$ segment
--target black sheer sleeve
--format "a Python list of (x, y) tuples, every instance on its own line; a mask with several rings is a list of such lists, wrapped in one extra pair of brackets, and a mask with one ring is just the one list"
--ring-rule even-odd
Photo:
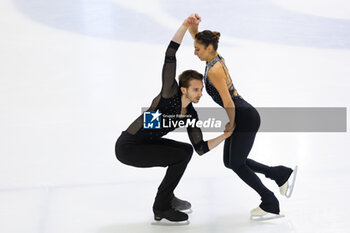
[[(196, 126), (196, 124), (194, 124), (186, 128), (187, 129), (188, 135), (193, 146), (196, 151), (199, 155), (202, 155), (208, 152), (209, 151), (208, 142), (209, 141), (203, 141), (203, 137), (201, 129)], [(189, 112), (187, 113), (192, 116), (191, 121), (194, 120), (195, 120), (196, 123), (199, 120), (198, 117), (197, 113), (192, 106), (189, 107)]]
[(176, 59), (175, 55), (180, 45), (180, 44), (177, 43), (173, 41), (171, 41), (166, 51), (164, 65), (163, 64), (162, 77), (162, 83), (161, 96), (164, 98), (169, 98), (176, 94), (178, 90), (178, 85), (175, 78), (176, 76)]

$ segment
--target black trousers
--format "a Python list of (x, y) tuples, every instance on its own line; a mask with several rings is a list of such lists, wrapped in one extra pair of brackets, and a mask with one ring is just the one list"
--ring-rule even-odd
[(165, 175), (158, 189), (153, 208), (157, 210), (166, 210), (171, 208), (171, 199), (175, 196), (173, 192), (182, 177), (191, 158), (193, 153), (192, 145), (170, 139), (160, 138), (149, 140), (142, 140), (133, 135), (129, 134), (125, 130), (117, 140), (115, 150), (117, 159), (124, 164), (142, 168), (155, 167), (168, 167)]
[(255, 172), (265, 174), (265, 176), (274, 180), (282, 185), (286, 175), (281, 173), (286, 173), (282, 167), (270, 167), (247, 158), (254, 143), (255, 137), (260, 125), (260, 116), (256, 109), (243, 99), (239, 97), (234, 97), (234, 100), (236, 112), (235, 123), (236, 121), (236, 128), (231, 136), (225, 140), (224, 147), (224, 163), (226, 167), (233, 170), (241, 179), (258, 193), (262, 198), (262, 200), (266, 200), (274, 194), (265, 187)]

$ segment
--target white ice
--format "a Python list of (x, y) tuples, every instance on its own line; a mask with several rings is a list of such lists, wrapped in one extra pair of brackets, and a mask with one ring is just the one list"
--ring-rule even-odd
[[(327, 133), (258, 133), (250, 157), (260, 162), (272, 165), (300, 166), (292, 199), (281, 197), (274, 182), (260, 176), (266, 186), (275, 192), (280, 201), (282, 212), (286, 218), (264, 222), (249, 221), (249, 211), (260, 203), (259, 196), (222, 164), (222, 145), (201, 157), (194, 155), (185, 174), (176, 190), (176, 195), (191, 202), (193, 207), (189, 225), (175, 227), (151, 225), (153, 200), (158, 186), (165, 172), (164, 168), (139, 169), (121, 164), (114, 156), (114, 143), (119, 136), (160, 91), (162, 62), (166, 47), (180, 22), (192, 12), (198, 12), (202, 17), (200, 28), (217, 30), (222, 32), (219, 51), (225, 58), (235, 85), (241, 95), (255, 107), (349, 107), (350, 71), (350, 3), (342, 0), (333, 1), (251, 0), (186, 1), (66, 0), (1, 0), (0, 5), (0, 233), (119, 233), (134, 232), (151, 233), (158, 232), (219, 233), (234, 232), (336, 233), (349, 232), (349, 206), (347, 199), (350, 195), (349, 132)], [(195, 69), (203, 73), (205, 64), (193, 55), (191, 36), (187, 35), (178, 52), (178, 73), (186, 69)], [(206, 92), (197, 107), (216, 106)], [(173, 132), (166, 137), (189, 142), (186, 134)], [(205, 140), (220, 133), (204, 133)]]

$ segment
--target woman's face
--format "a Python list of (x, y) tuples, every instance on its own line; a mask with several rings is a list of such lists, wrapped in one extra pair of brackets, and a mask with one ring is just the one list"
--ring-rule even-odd
[(195, 49), (194, 54), (202, 61), (207, 61), (212, 51), (212, 47), (210, 44), (206, 49), (204, 45), (200, 43), (196, 40), (194, 42), (194, 47)]

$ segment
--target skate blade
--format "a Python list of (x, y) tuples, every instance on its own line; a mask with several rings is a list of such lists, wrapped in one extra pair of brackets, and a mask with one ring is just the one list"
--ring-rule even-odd
[(175, 210), (183, 212), (187, 214), (191, 214), (193, 212), (191, 208), (189, 209), (181, 210), (177, 209)]
[(289, 184), (289, 187), (288, 188), (285, 196), (288, 198), (290, 198), (293, 192), (294, 187), (296, 179), (297, 172), (298, 170), (298, 166), (295, 166), (295, 167), (292, 174), (292, 178)]
[(263, 221), (275, 219), (282, 218), (286, 216), (282, 214), (277, 215), (277, 214), (268, 213), (268, 214), (261, 216), (252, 216), (249, 218), (253, 221)]
[(155, 221), (151, 223), (151, 225), (166, 226), (176, 226), (189, 225), (189, 220), (182, 221), (178, 222), (169, 221), (169, 220), (162, 218), (164, 219), (158, 220), (153, 220)]

